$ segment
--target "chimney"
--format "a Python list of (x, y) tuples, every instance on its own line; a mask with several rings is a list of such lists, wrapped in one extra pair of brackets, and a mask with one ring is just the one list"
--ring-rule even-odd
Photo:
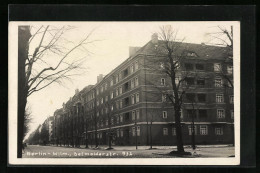
[(101, 80), (102, 82), (103, 76), (103, 74), (99, 74), (97, 77), (97, 82), (98, 84)]
[(200, 44), (203, 46), (207, 45), (203, 42)]
[(79, 89), (76, 89), (75, 92), (75, 94), (78, 94), (79, 93)]
[(151, 40), (153, 44), (158, 44), (158, 35), (159, 34), (155, 33), (151, 36)]
[(129, 56), (131, 56), (135, 54), (140, 48), (141, 47), (129, 47)]

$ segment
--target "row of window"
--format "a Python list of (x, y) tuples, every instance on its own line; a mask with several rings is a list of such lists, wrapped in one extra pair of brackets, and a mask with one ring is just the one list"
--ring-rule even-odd
[[(206, 125), (200, 125), (199, 127), (200, 133), (198, 134), (203, 135), (208, 135), (208, 126)], [(198, 135), (197, 131), (197, 127), (198, 126), (194, 125), (194, 129), (191, 125), (187, 127), (189, 128), (188, 129), (189, 135), (192, 135), (193, 131), (195, 135)], [(223, 127), (216, 127), (215, 130), (215, 135), (223, 135)], [(163, 128), (163, 135), (166, 136), (168, 135), (168, 128)], [(172, 135), (175, 136), (176, 134), (176, 128), (174, 128), (176, 127), (172, 128)]]
[[(222, 71), (222, 64), (220, 63), (214, 63), (214, 70), (215, 72), (219, 72)], [(186, 70), (189, 71), (190, 71), (194, 70), (194, 65), (190, 63), (185, 63), (184, 65)], [(195, 70), (196, 70), (202, 71), (205, 70), (205, 66), (202, 64), (195, 64)], [(227, 73), (229, 74), (233, 74), (233, 66), (231, 65), (227, 65)]]
[[(114, 85), (114, 81), (113, 78), (109, 80), (111, 81), (104, 84), (99, 88), (97, 88), (97, 94), (98, 96), (100, 92), (101, 93), (106, 90), (107, 90), (108, 86), (109, 83), (110, 85), (110, 87)], [(120, 73), (116, 75), (115, 80), (115, 84), (119, 82), (122, 79), (128, 75), (128, 68), (127, 68), (121, 72)], [(137, 62), (131, 64), (130, 69), (130, 73), (133, 73), (138, 70), (138, 61), (135, 61)]]
[[(197, 110), (199, 118), (207, 118), (207, 110), (203, 109), (195, 110), (191, 109), (187, 109), (187, 117), (191, 118), (193, 116), (197, 114), (195, 113)], [(223, 109), (217, 109), (217, 119), (218, 117), (220, 119), (225, 118), (225, 110)], [(163, 119), (167, 119), (168, 118), (167, 111), (163, 111), (162, 113), (162, 117)], [(234, 119), (234, 110), (230, 110), (230, 113), (231, 119)], [(181, 110), (181, 118), (183, 118), (183, 115)]]
[[(215, 80), (214, 85), (215, 83), (215, 87), (223, 87), (223, 83), (224, 84), (222, 79), (221, 77), (217, 77)], [(193, 77), (188, 77), (185, 79), (186, 85), (195, 85), (195, 78)], [(205, 84), (205, 79), (201, 78), (200, 78), (196, 80), (196, 85), (199, 85), (204, 86)], [(166, 84), (166, 80), (165, 78), (161, 78), (161, 82), (160, 82), (162, 86), (165, 86)], [(176, 77), (175, 79), (175, 83), (178, 84), (180, 79), (180, 77)], [(230, 82), (227, 82), (228, 87), (232, 87), (231, 86)]]
[[(130, 114), (131, 112), (131, 117), (132, 121), (138, 120), (140, 119), (140, 115), (139, 110), (133, 110), (133, 111), (118, 115), (117, 115), (113, 117), (111, 117), (111, 125), (117, 124), (121, 123), (125, 121), (129, 121), (130, 119)], [(99, 126), (102, 127), (103, 127), (104, 124), (102, 123), (105, 122), (105, 125), (108, 126), (109, 122), (108, 124), (108, 119), (103, 119), (105, 120), (100, 120), (97, 124), (98, 128)]]

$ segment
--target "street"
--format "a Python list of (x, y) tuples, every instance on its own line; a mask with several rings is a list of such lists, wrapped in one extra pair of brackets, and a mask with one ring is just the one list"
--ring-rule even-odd
[[(176, 146), (154, 146), (152, 150), (149, 150), (149, 146), (138, 146), (138, 149), (136, 150), (135, 146), (112, 146), (115, 148), (111, 150), (106, 150), (107, 146), (101, 146), (97, 149), (92, 148), (86, 149), (82, 146), (79, 148), (75, 148), (60, 146), (48, 146), (32, 145), (28, 145), (25, 149), (23, 154), (23, 158), (171, 158), (177, 156), (169, 156), (168, 153), (174, 150), (176, 151)], [(225, 145), (216, 145), (214, 146), (198, 146), (196, 150), (196, 154), (191, 155), (186, 157), (234, 157), (234, 147)], [(192, 152), (192, 150), (189, 146), (185, 146), (185, 151)]]

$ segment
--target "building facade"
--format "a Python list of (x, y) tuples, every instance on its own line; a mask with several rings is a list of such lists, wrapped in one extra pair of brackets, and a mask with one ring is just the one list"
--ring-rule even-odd
[[(130, 57), (105, 76), (99, 74), (96, 85), (87, 86), (81, 91), (76, 91), (74, 96), (67, 102), (63, 104), (63, 108), (58, 110), (54, 114), (54, 139), (57, 145), (70, 145), (76, 147), (83, 144), (92, 145), (108, 145), (109, 141), (114, 145), (157, 145), (176, 145), (176, 132), (173, 104), (165, 97), (165, 93), (172, 93), (171, 79), (163, 72), (165, 67), (163, 57), (156, 53), (162, 41), (158, 40), (157, 35), (153, 35), (151, 40), (144, 46), (140, 48), (136, 47), (130, 49)], [(177, 71), (176, 82), (184, 81), (180, 86), (179, 92), (185, 92), (181, 109), (181, 120), (183, 140), (184, 144), (191, 144), (192, 132), (194, 128), (195, 135), (195, 144), (230, 144), (234, 142), (234, 121), (233, 72), (233, 62), (229, 50), (225, 47), (219, 47), (202, 44), (176, 43), (181, 45), (178, 53), (181, 58), (178, 63), (179, 66)]]

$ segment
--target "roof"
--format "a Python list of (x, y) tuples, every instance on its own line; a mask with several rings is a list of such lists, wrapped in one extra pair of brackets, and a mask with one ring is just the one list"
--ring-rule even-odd
[[(203, 44), (186, 43), (182, 42), (170, 42), (175, 46), (179, 48), (175, 51), (177, 51), (177, 55), (182, 55), (184, 51), (185, 52), (192, 52), (196, 53), (197, 56), (204, 59), (223, 59), (228, 56), (231, 55), (230, 48)], [(163, 46), (164, 41), (160, 40), (159, 39), (158, 44), (151, 43), (153, 42), (151, 41), (149, 42), (138, 51), (137, 50), (136, 54), (132, 56), (136, 56), (138, 54), (154, 54), (158, 53), (157, 49), (155, 49), (156, 45), (158, 47)]]

